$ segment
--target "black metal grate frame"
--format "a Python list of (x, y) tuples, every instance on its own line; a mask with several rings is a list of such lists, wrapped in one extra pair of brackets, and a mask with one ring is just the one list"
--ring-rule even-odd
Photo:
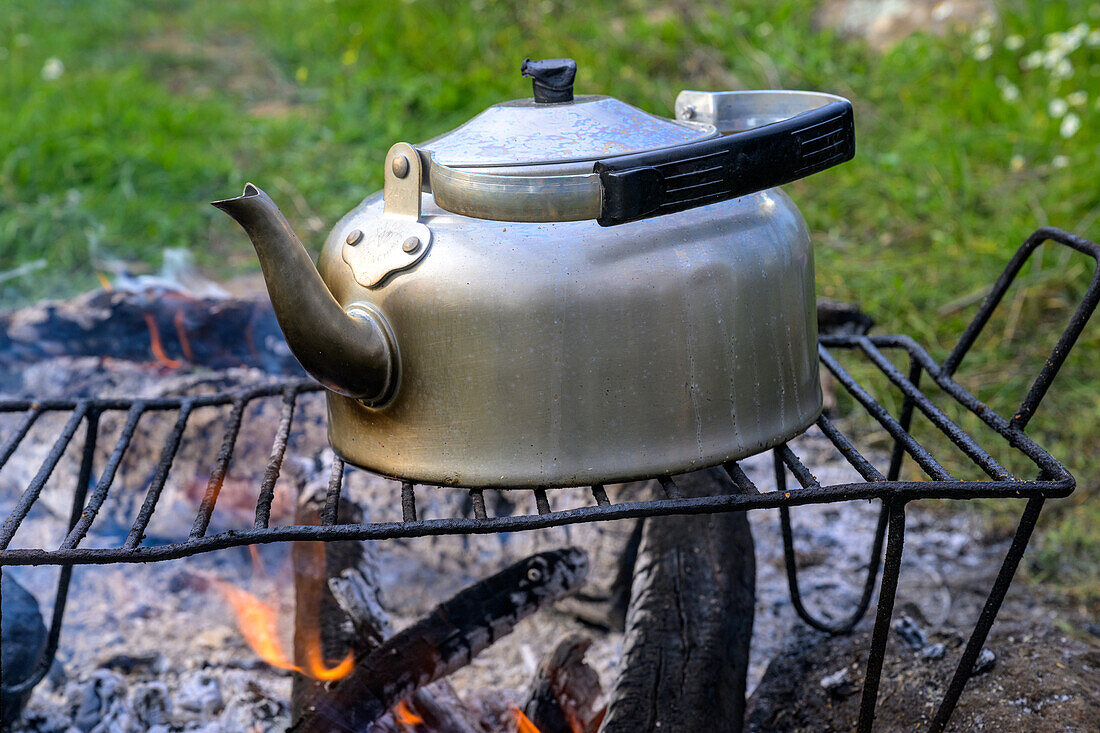
[[(414, 484), (401, 484), (402, 521), (338, 525), (336, 511), (346, 469), (339, 457), (333, 460), (326, 504), (320, 526), (270, 526), (271, 507), (299, 395), (322, 389), (313, 382), (298, 382), (202, 397), (0, 402), (0, 412), (22, 414), (21, 422), (0, 447), (0, 469), (10, 459), (37, 420), (48, 412), (70, 416), (35, 476), (0, 526), (0, 565), (60, 565), (61, 570), (45, 660), (37, 674), (6, 691), (28, 690), (46, 674), (57, 648), (73, 565), (163, 561), (233, 546), (299, 540), (384, 539), (444, 534), (509, 532), (612, 519), (779, 508), (789, 587), (796, 612), (810, 626), (835, 634), (849, 633), (868, 611), (881, 564), (882, 578), (861, 705), (859, 731), (871, 731), (903, 550), (906, 503), (922, 499), (1026, 498), (1017, 532), (929, 730), (942, 731), (954, 709), (1006, 593), (1045, 500), (1069, 496), (1076, 482), (1064, 466), (1026, 435), (1026, 427), (1100, 299), (1100, 246), (1060, 230), (1046, 227), (1035, 232), (1019, 249), (942, 365), (907, 336), (823, 336), (818, 350), (822, 364), (893, 440), (893, 453), (885, 475), (866, 458), (829, 418), (823, 415), (815, 425), (863, 480), (823, 487), (787, 443), (773, 449), (777, 491), (760, 492), (736, 461), (723, 465), (730, 480), (727, 494), (689, 499), (680, 493), (672, 476), (658, 476), (665, 498), (613, 504), (601, 485), (592, 486), (590, 506), (554, 511), (548, 490), (531, 487), (538, 513), (513, 516), (489, 516), (482, 488), (468, 488), (473, 515), (423, 520), (417, 516)], [(1028, 258), (1045, 241), (1056, 242), (1093, 258), (1098, 263), (1085, 295), (1017, 411), (1006, 420), (953, 380), (955, 373)], [(790, 507), (860, 499), (879, 500), (882, 506), (861, 600), (848, 619), (834, 624), (814, 617), (804, 606), (798, 584), (790, 519)], [(192, 413), (197, 409), (213, 405), (230, 406), (221, 448), (187, 539), (153, 547), (142, 543)], [(282, 402), (281, 417), (258, 494), (253, 529), (206, 534), (231, 459), (247, 406), (257, 400), (279, 397)], [(82, 548), (144, 413), (164, 411), (177, 417), (125, 542), (116, 547)], [(57, 548), (10, 549), (10, 543), (82, 425), (85, 439), (67, 536)], [(1009, 471), (932, 400), (919, 386), (925, 373), (941, 392), (997, 433), (1009, 449), (1028, 458), (1038, 478), (1021, 478)], [(957, 479), (908, 431), (916, 409), (989, 478), (980, 480)], [(858, 352), (904, 396), (896, 419), (838, 361), (833, 351)], [(90, 487), (100, 416), (108, 412), (126, 412), (125, 424), (94, 488)], [(927, 480), (899, 480), (906, 455), (927, 475)], [(899, 352), (908, 358), (908, 374), (897, 368), (884, 352)], [(799, 487), (787, 487), (788, 472), (796, 479)]]

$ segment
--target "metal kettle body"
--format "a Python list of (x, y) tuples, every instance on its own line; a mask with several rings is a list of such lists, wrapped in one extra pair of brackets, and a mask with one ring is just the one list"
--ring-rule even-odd
[(696, 210), (617, 227), (601, 227), (592, 221), (537, 223), (498, 222), (465, 217), (439, 209), (426, 195), (421, 221), (432, 230), (431, 249), (415, 267), (374, 288), (364, 288), (347, 274), (348, 233), (367, 230), (382, 213), (381, 196), (370, 197), (334, 227), (317, 265), (334, 298), (346, 309), (365, 302), (389, 324), (400, 353), (399, 383), (390, 402), (374, 407), (335, 392), (328, 395), (330, 442), (347, 461), (394, 477), (431, 484), (471, 486), (558, 486), (596, 483), (687, 471), (761, 451), (804, 430), (820, 413), (812, 248), (804, 221), (790, 198), (777, 188)]
[(534, 79), (534, 98), (496, 104), (450, 133), (420, 145), (394, 144), (384, 160), (384, 190), (366, 199), (335, 225), (316, 267), (271, 199), (250, 183), (241, 197), (215, 203), (244, 227), (257, 250), (277, 317), (295, 357), (328, 391), (329, 439), (337, 453), (352, 464), (416, 483), (478, 487), (544, 487), (607, 483), (689, 471), (763, 451), (806, 429), (820, 414), (813, 259), (807, 227), (796, 207), (778, 186), (846, 161), (854, 155), (853, 109), (846, 99), (813, 92), (681, 92), (674, 120), (657, 117), (612, 98), (572, 94), (573, 61), (524, 62), (523, 74)]

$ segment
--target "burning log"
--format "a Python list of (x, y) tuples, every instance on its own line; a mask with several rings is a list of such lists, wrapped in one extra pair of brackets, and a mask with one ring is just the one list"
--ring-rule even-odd
[[(310, 663), (312, 657), (339, 659), (350, 651), (358, 658), (376, 649), (391, 632), (388, 616), (378, 601), (377, 558), (372, 544), (350, 541), (332, 543), (296, 542), (292, 548), (295, 588), (294, 654), (298, 667), (306, 669), (320, 665)], [(319, 525), (327, 494), (327, 481), (306, 481), (300, 495), (295, 518), (299, 525)], [(293, 682), (291, 697), (292, 720), (302, 714), (304, 704), (320, 692), (325, 682), (297, 673)], [(338, 523), (358, 523), (364, 521), (364, 509), (342, 496), (337, 509)]]
[(154, 362), (170, 368), (188, 365), (222, 368), (251, 365), (273, 374), (304, 375), (286, 346), (268, 300), (200, 297), (177, 291), (156, 289), (139, 291), (94, 291), (67, 301), (47, 301), (0, 316), (0, 352), (6, 355), (7, 366), (14, 374), (19, 367), (57, 356), (91, 356), (142, 362)]
[[(603, 733), (635, 733), (639, 731), (741, 731), (745, 705), (745, 691), (755, 592), (755, 558), (750, 527), (744, 512), (696, 516), (679, 516), (647, 519), (638, 556), (619, 675), (612, 690), (606, 716), (599, 730)], [(720, 468), (691, 473), (677, 482), (685, 496), (705, 496), (732, 491), (729, 479)]]
[(356, 659), (353, 671), (345, 677), (308, 691), (309, 697), (292, 729), (301, 733), (313, 731), (361, 731), (413, 691), (464, 666), (496, 640), (512, 631), (517, 623), (543, 606), (580, 587), (587, 573), (587, 555), (574, 547), (535, 554), (465, 589), (433, 610), (428, 616), (382, 643), (377, 649)]
[(604, 711), (594, 711), (592, 705), (602, 693), (598, 674), (584, 662), (584, 655), (592, 643), (590, 638), (577, 634), (571, 634), (563, 639), (539, 665), (523, 710), (528, 719), (543, 733), (583, 733), (597, 730)]

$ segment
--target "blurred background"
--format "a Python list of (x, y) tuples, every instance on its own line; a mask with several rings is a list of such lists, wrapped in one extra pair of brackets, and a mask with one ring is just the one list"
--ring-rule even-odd
[[(573, 57), (579, 64), (577, 92), (610, 94), (655, 113), (669, 115), (679, 89), (805, 88), (840, 93), (855, 103), (859, 148), (854, 162), (788, 187), (814, 232), (819, 295), (857, 303), (878, 322), (877, 332), (905, 331), (942, 359), (1015, 248), (1037, 227), (1051, 224), (1100, 240), (1100, 3), (1039, 0), (873, 1), (847, 0), (532, 0), (506, 3), (487, 0), (160, 0), (5, 0), (0, 11), (0, 310), (101, 287), (123, 272), (154, 272), (186, 250), (206, 277), (227, 282), (256, 270), (252, 248), (235, 225), (205, 202), (234, 195), (251, 179), (271, 193), (313, 252), (338, 217), (382, 184), (381, 161), (393, 141), (422, 141), (453, 128), (493, 103), (530, 94), (518, 68), (523, 58)], [(1100, 322), (1091, 325), (1032, 425), (1037, 437), (1080, 476), (1077, 494), (1050, 507), (1024, 571), (1029, 579), (1070, 602), (1096, 610), (1100, 598), (1100, 374)], [(1011, 413), (1081, 294), (1090, 273), (1087, 261), (1051, 248), (1038, 256), (967, 364), (960, 381), (1003, 413)], [(1017, 507), (984, 506), (990, 534), (1007, 532)]]

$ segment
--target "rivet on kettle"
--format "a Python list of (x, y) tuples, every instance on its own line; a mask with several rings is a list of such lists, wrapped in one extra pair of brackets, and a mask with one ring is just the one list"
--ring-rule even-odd
[(402, 249), (405, 253), (412, 254), (419, 250), (422, 241), (416, 236), (410, 236), (402, 243)]
[(681, 111), (681, 116), (683, 119), (690, 120), (695, 118), (696, 114), (696, 108), (692, 105), (686, 105)]
[(355, 229), (348, 234), (346, 238), (346, 244), (353, 246), (357, 245), (361, 241), (363, 237), (363, 233), (360, 229)]
[(406, 177), (409, 171), (410, 164), (408, 158), (404, 155), (399, 155), (394, 157), (391, 165), (393, 173), (400, 179), (402, 179)]

